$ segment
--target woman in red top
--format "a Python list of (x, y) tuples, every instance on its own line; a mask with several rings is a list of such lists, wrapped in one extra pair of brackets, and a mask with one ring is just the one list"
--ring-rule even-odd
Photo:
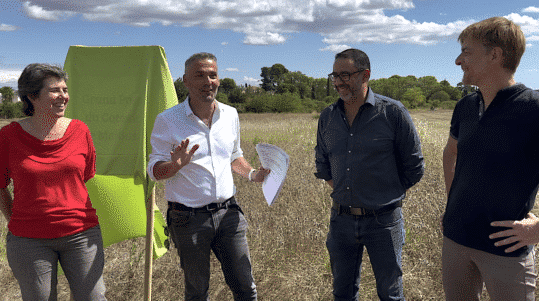
[[(87, 126), (81, 121), (65, 118), (64, 114), (69, 98), (66, 82), (68, 76), (61, 68), (45, 64), (31, 64), (24, 69), (18, 81), (19, 94), (24, 104), (24, 111), (28, 118), (10, 124), (0, 129), (0, 209), (7, 219), (9, 231), (6, 240), (8, 262), (20, 286), (23, 300), (56, 300), (57, 268), (59, 261), (66, 276), (75, 300), (105, 300), (105, 287), (102, 274), (104, 263), (103, 243), (97, 215), (91, 204), (85, 184), (95, 173), (95, 149)], [(7, 187), (13, 180), (13, 198)]]

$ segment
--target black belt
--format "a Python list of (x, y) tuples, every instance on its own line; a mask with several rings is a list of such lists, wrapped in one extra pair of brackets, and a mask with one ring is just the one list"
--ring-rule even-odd
[(237, 205), (234, 195), (232, 197), (220, 203), (211, 203), (205, 206), (201, 207), (193, 208), (195, 207), (189, 207), (177, 202), (168, 202), (168, 205), (170, 209), (180, 211), (217, 211), (221, 209), (231, 207), (229, 206)]
[(336, 210), (338, 214), (343, 214), (361, 216), (373, 216), (382, 214), (390, 211), (402, 206), (402, 201), (398, 201), (378, 210), (366, 209), (366, 208), (346, 206), (341, 205), (334, 201), (333, 202), (332, 209)]

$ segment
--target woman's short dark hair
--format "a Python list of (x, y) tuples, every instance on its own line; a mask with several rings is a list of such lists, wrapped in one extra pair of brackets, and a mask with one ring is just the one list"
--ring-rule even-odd
[(33, 63), (26, 66), (18, 80), (18, 93), (23, 103), (23, 108), (25, 116), (32, 116), (34, 113), (34, 108), (28, 97), (28, 96), (37, 97), (43, 87), (44, 80), (50, 77), (55, 77), (67, 81), (68, 77), (67, 73), (59, 66), (42, 63)]

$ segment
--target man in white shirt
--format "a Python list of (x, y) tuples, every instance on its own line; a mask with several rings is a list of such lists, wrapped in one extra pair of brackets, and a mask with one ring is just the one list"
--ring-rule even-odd
[(167, 223), (170, 235), (177, 249), (185, 276), (185, 300), (208, 300), (208, 293), (210, 273), (210, 249), (221, 263), (226, 282), (231, 289), (235, 300), (257, 300), (257, 293), (253, 277), (248, 246), (246, 237), (247, 223), (240, 208), (234, 199), (235, 189), (231, 170), (254, 182), (262, 182), (270, 171), (261, 167), (256, 170), (243, 158), (240, 143), (240, 128), (238, 114), (234, 108), (216, 101), (215, 97), (220, 83), (218, 75), (217, 60), (212, 53), (196, 53), (185, 62), (184, 83), (190, 93), (187, 100), (159, 114), (156, 119), (151, 138), (152, 152), (148, 166), (148, 174), (154, 180), (165, 180), (165, 196), (169, 204), (167, 215)]

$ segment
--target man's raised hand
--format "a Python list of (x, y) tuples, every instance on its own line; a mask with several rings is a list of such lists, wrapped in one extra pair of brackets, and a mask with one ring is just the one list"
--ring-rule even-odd
[(180, 145), (174, 148), (173, 149), (170, 153), (171, 157), (171, 161), (177, 164), (180, 170), (182, 168), (189, 163), (192, 157), (195, 152), (199, 147), (199, 146), (200, 145), (196, 144), (189, 150), (188, 149), (189, 143), (189, 139), (185, 139), (181, 141)]

